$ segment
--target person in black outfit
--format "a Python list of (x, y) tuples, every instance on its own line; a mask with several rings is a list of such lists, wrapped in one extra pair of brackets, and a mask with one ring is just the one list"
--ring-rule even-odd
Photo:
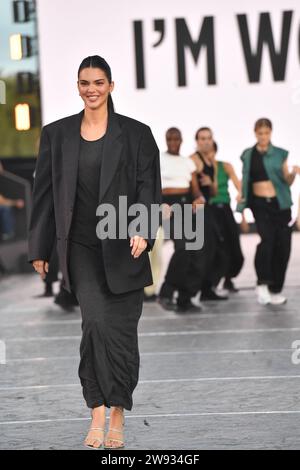
[[(186, 249), (186, 243), (192, 242), (185, 237), (184, 224), (184, 216), (178, 224), (173, 211), (170, 214), (170, 220), (166, 219), (170, 224), (170, 238), (174, 243), (174, 252), (170, 260), (165, 277), (158, 296), (158, 302), (167, 310), (172, 310), (178, 313), (199, 313), (202, 307), (194, 305), (191, 301), (191, 297), (197, 293), (197, 288), (194, 292), (194, 282), (195, 276), (200, 277), (199, 270), (203, 268), (201, 264), (194, 265), (195, 251)], [(205, 200), (198, 187), (195, 164), (186, 157), (180, 156), (180, 149), (182, 141), (182, 136), (180, 130), (176, 128), (171, 128), (166, 132), (167, 152), (161, 153), (161, 159), (162, 181), (163, 185), (162, 194), (163, 203), (170, 207), (174, 204), (179, 205), (183, 215), (184, 209), (184, 205), (191, 204), (195, 209), (197, 204), (203, 204)], [(196, 225), (196, 215), (194, 211), (192, 215), (193, 232), (195, 233)], [(179, 293), (175, 304), (173, 300), (173, 295), (176, 290)], [(176, 228), (179, 232), (179, 224), (182, 235), (179, 239), (176, 236)], [(166, 225), (163, 221), (163, 229)]]
[[(235, 220), (233, 212), (231, 208), (231, 201), (228, 184), (230, 179), (238, 192), (237, 199), (241, 192), (241, 183), (237, 176), (233, 167), (229, 162), (221, 161), (216, 161), (215, 158), (218, 148), (217, 143), (214, 141), (214, 159), (217, 163), (217, 176), (218, 190), (216, 195), (210, 198), (209, 204), (214, 212), (215, 218), (224, 241), (224, 247), (226, 271), (224, 276), (223, 289), (227, 290), (234, 293), (238, 291), (232, 280), (240, 273), (244, 262), (244, 257), (241, 249), (239, 228)], [(244, 217), (241, 225), (243, 228)]]
[[(79, 302), (82, 318), (82, 337), (80, 347), (80, 362), (78, 371), (86, 404), (91, 409), (92, 423), (85, 441), (87, 447), (124, 448), (123, 428), (125, 408), (131, 411), (133, 404), (132, 394), (138, 382), (140, 361), (137, 330), (143, 304), (144, 288), (153, 282), (148, 252), (154, 247), (157, 223), (150, 215), (153, 204), (157, 206), (161, 205), (161, 189), (159, 151), (149, 125), (115, 112), (111, 95), (114, 85), (108, 63), (101, 56), (89, 56), (81, 62), (78, 72), (78, 91), (85, 104), (84, 110), (44, 126), (41, 135), (28, 238), (28, 260), (42, 277), (49, 269), (49, 260), (56, 233), (58, 253), (66, 290), (73, 292)], [(131, 219), (127, 211), (122, 211), (120, 196), (125, 197), (129, 210), (133, 204), (142, 204), (147, 210), (148, 228), (132, 229)], [(100, 227), (108, 218), (99, 212), (106, 210), (106, 204), (110, 204), (116, 215), (116, 229), (106, 237)], [(105, 437), (106, 407), (110, 408), (109, 430)], [(127, 230), (124, 234), (119, 234), (120, 220)]]
[(204, 247), (198, 252), (199, 258), (198, 264), (203, 264), (203, 257), (205, 253), (205, 277), (201, 282), (198, 289), (201, 290), (201, 300), (225, 300), (229, 297), (217, 294), (214, 289), (218, 284), (225, 273), (226, 269), (226, 261), (224, 241), (215, 218), (214, 212), (209, 204), (209, 199), (217, 194), (217, 181), (215, 177), (215, 164), (213, 156), (214, 151), (213, 146), (213, 135), (211, 129), (207, 127), (202, 127), (197, 130), (195, 137), (197, 144), (197, 149), (195, 153), (190, 156), (196, 164), (198, 171), (197, 170), (199, 188), (206, 201), (204, 208)]

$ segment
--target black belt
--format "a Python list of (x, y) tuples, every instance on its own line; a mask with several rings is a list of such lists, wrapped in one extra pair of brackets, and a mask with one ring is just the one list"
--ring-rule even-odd
[(265, 197), (261, 196), (253, 195), (253, 199), (259, 200), (262, 201), (262, 200), (268, 203), (276, 202), (277, 198), (276, 196), (272, 197)]

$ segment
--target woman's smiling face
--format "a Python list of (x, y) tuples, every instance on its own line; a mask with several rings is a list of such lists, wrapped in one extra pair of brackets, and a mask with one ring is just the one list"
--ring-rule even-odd
[(77, 84), (79, 93), (84, 102), (86, 107), (88, 107), (92, 109), (96, 109), (102, 106), (107, 101), (109, 94), (114, 88), (114, 82), (109, 83), (108, 79), (105, 73), (102, 69), (93, 67), (88, 67), (81, 70), (79, 76)]

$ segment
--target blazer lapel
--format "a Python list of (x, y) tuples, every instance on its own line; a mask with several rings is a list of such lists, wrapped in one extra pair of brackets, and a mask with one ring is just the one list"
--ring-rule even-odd
[(101, 167), (99, 194), (98, 202), (101, 203), (108, 188), (117, 169), (123, 149), (122, 132), (116, 113), (109, 107), (108, 118), (108, 122), (106, 134), (104, 139), (103, 148), (103, 154), (102, 158)]
[[(99, 189), (98, 202), (101, 203), (108, 189), (119, 163), (123, 147), (122, 140), (122, 131), (116, 114), (110, 107), (108, 110), (108, 123), (103, 145), (103, 152), (101, 164), (101, 170), (99, 184)], [(62, 145), (64, 167), (66, 186), (66, 205), (67, 209), (73, 207), (75, 202), (78, 168), (80, 144), (80, 138), (81, 124), (84, 113), (84, 109), (74, 116), (74, 120), (69, 123)]]

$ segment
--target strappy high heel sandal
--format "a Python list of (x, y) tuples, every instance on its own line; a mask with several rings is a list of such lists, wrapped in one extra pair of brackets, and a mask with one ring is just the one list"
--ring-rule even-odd
[[(104, 449), (120, 449), (125, 447), (124, 441), (123, 439), (111, 438), (106, 436), (104, 443)], [(114, 407), (117, 409), (122, 413), (123, 419), (122, 425), (122, 429), (110, 428), (109, 429), (107, 435), (109, 432), (109, 431), (113, 431), (121, 434), (122, 436), (123, 434), (123, 428), (125, 424), (125, 420), (123, 410), (122, 412), (121, 407)], [(117, 442), (121, 443), (117, 446), (113, 445), (109, 445), (105, 444), (106, 441), (115, 442)]]
[[(90, 445), (86, 444), (87, 436), (84, 442), (84, 445), (85, 447), (97, 450), (101, 448), (103, 446), (104, 442), (104, 438), (105, 428), (99, 427), (93, 427), (89, 429), (88, 433), (89, 435), (90, 431), (102, 431), (103, 435), (103, 437), (102, 439), (98, 438), (93, 438), (93, 441), (97, 441), (100, 442), (100, 446), (96, 447), (94, 445)], [(91, 409), (91, 416), (93, 419), (93, 414)]]
[[(93, 445), (89, 445), (84, 442), (84, 446), (88, 448), (96, 449), (96, 450), (101, 448), (102, 447), (104, 442), (104, 438), (100, 439), (101, 438), (94, 437), (93, 439), (94, 443), (95, 441), (100, 442), (100, 445), (97, 447)], [(94, 427), (89, 429), (88, 433), (88, 435), (90, 431), (98, 430), (96, 431), (102, 431), (103, 435), (105, 433), (105, 429), (100, 427)]]

